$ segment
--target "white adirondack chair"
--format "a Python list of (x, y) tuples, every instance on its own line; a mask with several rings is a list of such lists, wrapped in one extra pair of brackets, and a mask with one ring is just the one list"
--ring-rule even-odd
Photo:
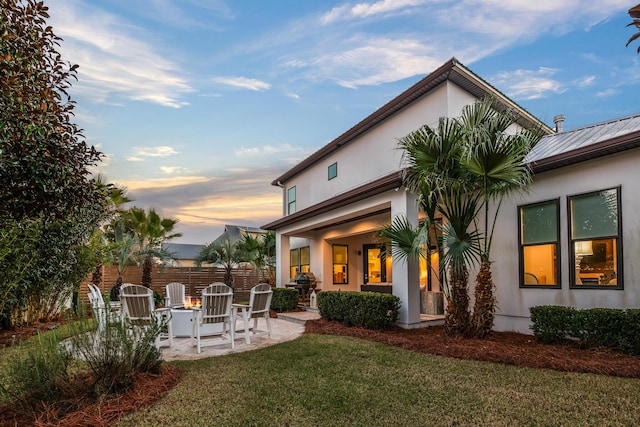
[(166, 291), (165, 302), (166, 307), (176, 307), (184, 305), (185, 295), (185, 285), (181, 283), (177, 282), (172, 282), (165, 286)]
[(124, 284), (121, 289), (120, 300), (122, 304), (123, 317), (128, 320), (131, 327), (146, 327), (154, 325), (161, 325), (166, 324), (168, 334), (158, 334), (155, 341), (156, 348), (166, 345), (172, 347), (173, 337), (171, 314), (170, 307), (155, 308), (155, 304), (152, 290), (144, 286), (129, 284)]
[[(269, 312), (273, 292), (269, 284), (262, 283), (255, 286), (251, 289), (249, 306), (238, 304), (233, 304), (233, 309), (241, 311), (244, 327), (245, 343), (250, 344), (250, 335), (266, 335), (271, 336), (271, 326)], [(262, 317), (266, 323), (266, 329), (262, 330), (258, 330), (258, 321)], [(254, 322), (252, 328), (250, 328), (249, 323), (252, 318)], [(253, 333), (249, 333), (250, 329)]]
[[(197, 352), (201, 354), (201, 347), (207, 345), (216, 345), (225, 344), (230, 342), (233, 350), (235, 347), (235, 332), (232, 326), (232, 308), (233, 292), (231, 288), (222, 283), (213, 283), (202, 290), (201, 301), (201, 307), (197, 308), (193, 307), (192, 328), (192, 337), (197, 347)], [(206, 325), (214, 325), (216, 324), (220, 326), (222, 330), (204, 332), (202, 328)], [(209, 339), (203, 340), (203, 337), (215, 337)]]

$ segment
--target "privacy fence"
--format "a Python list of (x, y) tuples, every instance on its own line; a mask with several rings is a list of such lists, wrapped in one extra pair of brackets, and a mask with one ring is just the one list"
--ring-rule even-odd
[[(213, 267), (167, 267), (165, 268), (153, 268), (152, 273), (152, 279), (151, 288), (164, 296), (166, 284), (173, 282), (184, 283), (186, 295), (199, 298), (203, 288), (214, 282), (224, 282), (225, 269)], [(233, 270), (235, 294), (234, 299), (238, 301), (249, 300), (250, 289), (259, 283), (268, 281), (268, 271), (257, 271), (250, 267), (241, 267)], [(103, 295), (108, 295), (118, 276), (116, 267), (110, 266), (102, 266), (102, 279), (99, 285)], [(127, 267), (123, 276), (123, 283), (140, 284), (142, 274), (141, 267)], [(87, 283), (90, 283), (91, 275), (81, 285), (80, 294), (88, 303), (87, 295), (88, 291)]]

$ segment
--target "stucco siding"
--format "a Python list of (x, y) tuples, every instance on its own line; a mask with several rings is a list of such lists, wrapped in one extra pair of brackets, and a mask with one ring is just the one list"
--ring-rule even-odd
[[(535, 175), (531, 190), (524, 196), (513, 197), (503, 204), (499, 218), (492, 253), (493, 263), (492, 268), (498, 303), (498, 316), (509, 316), (495, 321), (499, 329), (519, 330), (529, 333), (529, 308), (539, 305), (558, 305), (585, 308), (605, 307), (614, 308), (640, 308), (640, 273), (638, 262), (640, 251), (640, 192), (639, 184), (640, 180), (640, 149), (630, 151)], [(567, 213), (567, 196), (617, 187), (621, 186), (621, 213), (622, 229), (624, 289), (569, 289), (569, 235)], [(518, 242), (518, 205), (538, 202), (560, 198), (560, 227), (561, 289), (523, 289), (519, 287)]]

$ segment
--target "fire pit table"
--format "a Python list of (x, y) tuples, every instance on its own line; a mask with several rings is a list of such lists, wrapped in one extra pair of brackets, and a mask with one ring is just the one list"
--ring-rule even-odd
[[(192, 329), (193, 309), (177, 308), (171, 308), (173, 333), (174, 337), (191, 337)], [(204, 335), (222, 332), (222, 324), (206, 324), (201, 327), (201, 334)]]

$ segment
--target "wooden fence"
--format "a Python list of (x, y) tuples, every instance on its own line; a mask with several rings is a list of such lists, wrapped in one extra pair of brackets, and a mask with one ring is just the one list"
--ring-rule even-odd
[[(203, 288), (214, 282), (224, 282), (224, 269), (213, 267), (167, 267), (163, 268), (153, 268), (152, 273), (152, 279), (151, 288), (165, 296), (165, 285), (172, 282), (184, 283), (185, 287), (185, 294), (199, 298)], [(234, 269), (232, 273), (234, 280), (234, 301), (248, 301), (251, 288), (261, 282), (266, 282), (268, 277), (265, 271), (258, 275), (252, 267)], [(115, 283), (118, 275), (115, 266), (102, 266), (102, 280), (99, 286), (104, 296), (108, 294)], [(141, 267), (128, 267), (123, 275), (123, 283), (140, 284), (142, 274)], [(81, 285), (80, 294), (88, 304), (88, 288), (86, 284), (90, 283), (91, 275)]]

